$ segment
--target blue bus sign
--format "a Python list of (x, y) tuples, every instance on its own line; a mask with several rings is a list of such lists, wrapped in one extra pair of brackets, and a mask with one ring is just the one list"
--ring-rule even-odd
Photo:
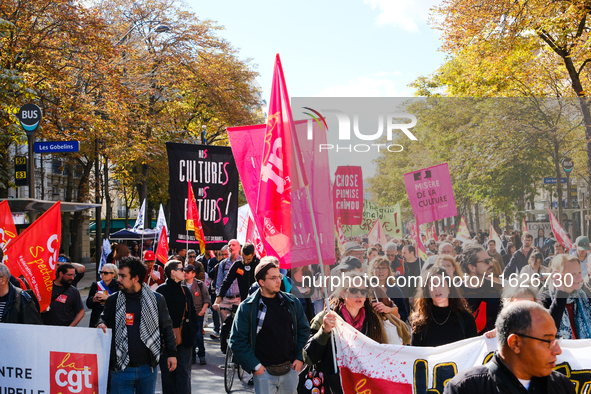
[(35, 142), (34, 147), (35, 153), (59, 153), (78, 152), (80, 145), (79, 141), (54, 141), (50, 142)]
[[(546, 184), (556, 184), (557, 182), (557, 178), (548, 177), (544, 177), (546, 178), (543, 178), (543, 183)], [(561, 183), (566, 183), (567, 181), (566, 177), (563, 177), (559, 179), (561, 179)]]

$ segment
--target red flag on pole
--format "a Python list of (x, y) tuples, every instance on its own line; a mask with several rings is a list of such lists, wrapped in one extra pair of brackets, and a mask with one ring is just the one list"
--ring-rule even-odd
[(524, 233), (525, 232), (529, 232), (527, 226), (526, 221), (525, 223), (525, 218), (523, 218), (522, 221), (523, 221), (522, 225)]
[[(0, 248), (5, 252), (11, 242), (15, 240), (17, 233), (12, 214), (7, 200), (3, 200), (5, 201), (0, 202)], [(20, 273), (14, 272), (10, 272), (16, 277), (20, 276)], [(6, 260), (6, 254), (3, 259)]]
[[(258, 195), (257, 202), (253, 213), (257, 227), (260, 230), (267, 255), (277, 256), (283, 268), (289, 268), (291, 264), (290, 250), (291, 246), (291, 201), (292, 179), (291, 168), (292, 164), (291, 152), (293, 123), (287, 90), (279, 55), (277, 55), (275, 63), (269, 108), (269, 114), (266, 127)], [(299, 186), (305, 185), (302, 172), (296, 170), (296, 179), (292, 180)]]
[(168, 252), (169, 248), (167, 236), (166, 232), (166, 228), (164, 225), (162, 228), (162, 232), (160, 236), (156, 252), (156, 258), (164, 264), (168, 263)]
[(196, 201), (193, 191), (192, 187), (191, 182), (188, 182), (188, 190), (187, 213), (187, 219), (186, 227), (188, 231), (194, 231), (196, 240), (199, 242), (201, 255), (205, 254), (205, 240), (199, 213), (197, 208)]
[(39, 302), (41, 311), (45, 311), (50, 304), (57, 259), (58, 260), (61, 237), (61, 219), (60, 202), (58, 201), (47, 211), (33, 223), (14, 241), (8, 247), (6, 251), (8, 258), (7, 265), (11, 271), (20, 271), (35, 294)]
[(569, 250), (571, 250), (575, 247), (565, 231), (560, 224), (557, 219), (549, 208), (548, 208), (550, 220), (552, 231), (558, 242), (564, 247)]

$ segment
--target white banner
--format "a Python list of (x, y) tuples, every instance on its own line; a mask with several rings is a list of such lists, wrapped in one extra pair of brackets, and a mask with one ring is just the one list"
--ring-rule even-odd
[[(438, 347), (416, 347), (379, 344), (363, 335), (339, 318), (335, 327), (337, 348), (337, 359), (344, 393), (381, 393), (391, 392), (413, 394), (427, 394), (429, 389), (442, 393), (446, 382), (459, 372), (471, 367), (485, 364), (497, 348), (497, 338), (489, 339), (483, 336), (464, 340)], [(556, 370), (563, 373), (575, 382), (577, 393), (587, 393), (591, 383), (591, 340), (565, 340), (561, 342), (562, 354), (558, 356)]]
[(12, 324), (0, 324), (0, 389), (1, 393), (68, 394), (106, 394), (111, 338), (111, 330), (107, 330), (107, 335), (100, 329)]

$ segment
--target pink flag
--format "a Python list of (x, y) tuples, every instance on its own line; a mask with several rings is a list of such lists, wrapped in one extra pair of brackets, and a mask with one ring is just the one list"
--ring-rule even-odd
[(575, 247), (565, 231), (560, 224), (555, 216), (549, 208), (548, 208), (550, 220), (552, 231), (555, 236), (557, 241), (564, 247), (569, 250), (571, 250)]
[(405, 185), (418, 225), (423, 223), (432, 222), (445, 218), (458, 215), (448, 166), (447, 162), (439, 165), (427, 168), (404, 175), (404, 179)]
[(288, 95), (279, 56), (277, 54), (275, 63), (269, 108), (269, 113), (265, 133), (258, 194), (253, 213), (257, 226), (261, 230), (263, 241), (267, 254), (275, 256), (279, 259), (283, 266), (291, 264), (289, 260), (291, 232), (291, 133), (293, 123)]
[(522, 227), (524, 232), (529, 232), (527, 226), (526, 221), (525, 223), (525, 218), (522, 219), (523, 222)]
[(376, 243), (380, 243), (384, 246), (387, 242), (386, 235), (382, 227), (382, 223), (378, 217), (367, 236), (369, 244), (371, 245), (375, 245)]
[[(320, 242), (322, 257), (325, 262), (334, 263), (335, 253), (335, 235), (332, 196), (330, 185), (329, 161), (327, 151), (319, 152), (317, 147), (321, 144), (326, 144), (326, 134), (317, 123), (310, 119), (295, 122), (295, 131), (299, 137), (299, 142), (302, 155), (306, 158), (303, 164), (303, 171), (307, 176)], [(265, 137), (266, 125), (254, 125), (228, 128), (228, 135), (247, 200), (252, 208), (257, 197), (261, 166), (263, 141)], [(292, 185), (292, 238), (290, 260), (284, 259), (281, 268), (289, 268), (287, 261), (294, 267), (318, 263), (308, 204), (305, 189), (296, 190)], [(312, 128), (310, 134), (313, 139), (307, 140), (308, 128)], [(258, 230), (259, 224), (253, 211), (253, 216)], [(269, 254), (268, 249), (264, 250)]]

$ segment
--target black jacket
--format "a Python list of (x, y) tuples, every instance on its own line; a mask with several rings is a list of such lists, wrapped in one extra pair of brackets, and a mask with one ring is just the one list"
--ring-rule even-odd
[(528, 260), (533, 251), (532, 247), (526, 257), (523, 251), (523, 248), (521, 248), (515, 252), (509, 262), (505, 267), (503, 272), (505, 279), (508, 279), (510, 275), (514, 273), (519, 274), (522, 268), (528, 264)]
[(534, 393), (547, 394), (561, 393), (575, 394), (575, 387), (570, 379), (558, 372), (554, 371), (549, 376), (543, 377), (532, 377), (528, 391), (524, 387), (515, 376), (503, 362), (496, 353), (490, 362), (483, 366), (477, 366), (461, 372), (448, 382), (444, 390), (443, 394), (471, 394), (475, 393), (482, 394), (521, 394)]
[(165, 283), (159, 286), (156, 291), (164, 296), (172, 322), (172, 328), (178, 328), (182, 325), (182, 346), (187, 347), (194, 347), (197, 330), (197, 315), (195, 310), (192, 296), (188, 287), (171, 279), (167, 279)]
[[(154, 293), (157, 303), (159, 318), (160, 335), (163, 340), (162, 353), (166, 347), (168, 357), (176, 357), (176, 347), (175, 336), (172, 328), (172, 323), (164, 297), (160, 294)], [(109, 296), (105, 304), (105, 308), (99, 319), (98, 325), (102, 323), (113, 330), (112, 333), (113, 337), (111, 342), (110, 365), (110, 370), (115, 370), (117, 367), (115, 343), (115, 328), (117, 297), (123, 292), (119, 291)], [(152, 354), (151, 365), (154, 369), (159, 363)], [(152, 291), (150, 290), (144, 290), (142, 287), (142, 291)]]
[(249, 265), (248, 263), (249, 271), (245, 265), (241, 260), (234, 262), (223, 281), (220, 290), (219, 296), (223, 298), (234, 281), (237, 280), (241, 299), (242, 302), (247, 298), (250, 287), (255, 281), (254, 273), (256, 267), (260, 261), (255, 255)]
[[(100, 302), (94, 302), (93, 299), (98, 290), (97, 282), (93, 282), (91, 285), (88, 296), (86, 300), (86, 306), (92, 310), (90, 320), (89, 327), (96, 327), (99, 320), (104, 307)], [(112, 293), (119, 291), (119, 286), (117, 280), (112, 279), (108, 286)]]
[(34, 301), (29, 294), (14, 286), (9, 282), (8, 300), (0, 317), (0, 323), (7, 323), (30, 324), (43, 324), (41, 318), (40, 313)]

